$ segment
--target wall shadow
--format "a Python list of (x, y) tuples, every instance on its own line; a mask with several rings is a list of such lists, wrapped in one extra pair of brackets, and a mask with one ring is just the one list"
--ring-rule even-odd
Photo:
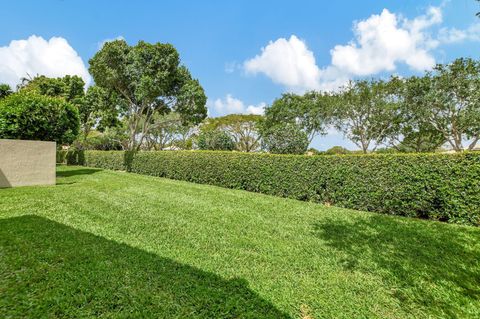
[(2, 287), (3, 308), (5, 317), (124, 317), (135, 318), (139, 317), (154, 318), (290, 318), (286, 314), (278, 310), (270, 303), (248, 288), (248, 283), (241, 279), (226, 280), (214, 274), (113, 241), (88, 233), (36, 216), (23, 216), (9, 219), (0, 219), (0, 250), (3, 260), (0, 264), (0, 287)]
[(11, 187), (11, 185), (9, 181), (0, 168), (0, 189), (3, 188), (7, 188)]
[(57, 177), (69, 177), (79, 175), (88, 175), (96, 173), (103, 170), (99, 169), (89, 168), (82, 168), (80, 169), (72, 169), (61, 171), (57, 171), (56, 174)]
[[(461, 307), (462, 301), (470, 305), (470, 310), (480, 308), (480, 247), (476, 243), (480, 242), (480, 230), (475, 228), (461, 228), (434, 222), (404, 221), (385, 216), (372, 216), (367, 218), (350, 221), (331, 218), (314, 224), (314, 235), (326, 241), (327, 245), (345, 254), (340, 263), (344, 270), (380, 274), (385, 282), (394, 287), (394, 295), (406, 309), (418, 310), (418, 306), (425, 307), (440, 317), (448, 316), (456, 317), (461, 313), (468, 310)], [(455, 294), (455, 308), (449, 301), (449, 297), (441, 295), (441, 291)], [(469, 313), (463, 313), (467, 318)]]

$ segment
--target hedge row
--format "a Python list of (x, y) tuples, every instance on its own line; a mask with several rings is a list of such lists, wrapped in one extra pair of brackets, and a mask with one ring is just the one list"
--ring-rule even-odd
[(228, 152), (186, 151), (140, 152), (133, 155), (123, 152), (87, 151), (84, 155), (83, 165), (111, 169), (127, 170), (136, 173), (244, 190), (328, 204), (343, 207), (389, 214), (432, 219), (472, 225), (480, 225), (480, 153), (448, 154), (402, 154), (372, 155), (313, 156), (254, 154)]

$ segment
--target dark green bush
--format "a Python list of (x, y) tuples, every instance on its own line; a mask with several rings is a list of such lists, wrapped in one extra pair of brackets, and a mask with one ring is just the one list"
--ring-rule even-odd
[(70, 143), (74, 141), (79, 132), (79, 113), (77, 108), (73, 105), (60, 98), (51, 97), (29, 93), (14, 93), (5, 98), (0, 101), (0, 138), (51, 141), (55, 141), (59, 144)]
[(231, 136), (226, 132), (219, 130), (212, 130), (210, 131), (204, 131), (200, 132), (197, 141), (198, 146), (200, 150), (216, 150), (231, 151), (235, 149), (235, 144)]
[(82, 150), (77, 149), (72, 147), (67, 151), (66, 156), (66, 163), (69, 165), (85, 165), (85, 152)]
[(57, 150), (56, 155), (56, 163), (59, 164), (64, 164), (66, 163), (66, 159), (67, 151), (65, 150)]
[(85, 161), (84, 165), (94, 167), (99, 167), (107, 169), (118, 170), (126, 170), (126, 162), (125, 158), (128, 153), (121, 151), (85, 151), (86, 156), (85, 157)]
[(334, 146), (325, 151), (326, 156), (327, 155), (334, 155), (349, 154), (350, 152), (349, 150), (341, 146)]
[[(369, 211), (467, 224), (480, 225), (480, 154), (473, 153), (453, 154), (390, 154), (319, 156), (306, 156), (236, 153), (229, 152), (162, 151), (158, 152), (138, 152), (128, 162), (128, 170), (137, 173), (207, 184), (329, 204), (337, 206)], [(125, 169), (125, 152), (86, 151), (86, 165), (104, 168)]]
[(262, 131), (262, 147), (271, 153), (278, 154), (304, 154), (307, 150), (309, 143), (308, 137), (306, 133), (300, 129), (300, 127), (291, 123), (285, 123), (287, 124), (282, 124), (271, 127)]

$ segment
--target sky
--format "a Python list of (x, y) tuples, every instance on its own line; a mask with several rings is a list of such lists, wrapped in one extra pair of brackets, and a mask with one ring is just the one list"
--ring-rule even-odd
[[(480, 4), (473, 0), (455, 0), (445, 1), (409, 0), (383, 1), (379, 0), (295, 1), (145, 1), (94, 1), (78, 0), (10, 1), (6, 0), (2, 2), (0, 26), (0, 82), (15, 86), (21, 77), (41, 74), (53, 77), (74, 74), (81, 76), (90, 86), (93, 82), (88, 73), (88, 61), (106, 41), (121, 38), (133, 45), (139, 41), (171, 43), (179, 50), (182, 61), (204, 88), (208, 98), (209, 116), (218, 116), (234, 113), (262, 114), (264, 108), (286, 92), (302, 93), (309, 90), (334, 90), (350, 79), (365, 78), (386, 78), (393, 74), (403, 76), (421, 74), (438, 63), (447, 63), (459, 57), (479, 58), (480, 42), (480, 19), (474, 15), (480, 8)], [(358, 148), (331, 128), (326, 136), (316, 137), (311, 146), (323, 151), (337, 144), (352, 149)]]

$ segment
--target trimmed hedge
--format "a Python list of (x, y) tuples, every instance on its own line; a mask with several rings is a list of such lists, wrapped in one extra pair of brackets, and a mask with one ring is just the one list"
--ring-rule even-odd
[(116, 170), (126, 170), (126, 160), (127, 152), (119, 151), (85, 151), (85, 159), (84, 164), (85, 166), (96, 167), (107, 169)]
[(124, 152), (86, 151), (84, 165), (95, 167), (126, 170), (136, 173), (244, 190), (355, 209), (389, 214), (423, 218), (473, 225), (480, 225), (480, 153), (447, 154), (400, 154), (368, 155), (310, 156), (255, 154), (228, 152), (185, 151), (138, 152), (134, 156)]

